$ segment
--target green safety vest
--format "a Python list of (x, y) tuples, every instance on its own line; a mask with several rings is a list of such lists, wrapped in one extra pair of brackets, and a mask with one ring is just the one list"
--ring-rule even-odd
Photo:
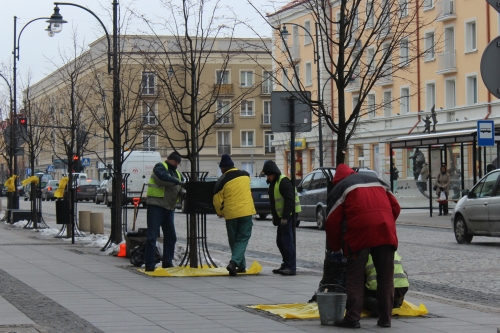
[[(401, 257), (395, 251), (394, 256), (394, 288), (398, 288), (409, 287), (409, 284), (407, 276), (403, 269), (401, 261)], [(374, 291), (377, 290), (377, 275), (376, 270), (373, 263), (372, 257), (373, 256), (369, 255), (365, 270), (366, 272), (366, 287), (370, 290)]]
[[(154, 181), (153, 177), (150, 177), (148, 185), (147, 194), (148, 197), (158, 197), (160, 198), (164, 197), (164, 193), (165, 189), (163, 186), (157, 185)], [(177, 176), (180, 181), (182, 180), (181, 174), (180, 174), (178, 170), (176, 170)], [(168, 170), (168, 165), (164, 162), (162, 162), (166, 170)]]
[[(279, 217), (281, 218), (283, 213), (285, 202), (284, 204), (284, 199), (281, 195), (279, 188), (280, 183), (283, 178), (289, 178), (281, 174), (279, 178), (274, 187), (274, 194), (275, 208)], [(298, 195), (296, 189), (295, 190), (295, 213), (301, 212), (301, 207)]]

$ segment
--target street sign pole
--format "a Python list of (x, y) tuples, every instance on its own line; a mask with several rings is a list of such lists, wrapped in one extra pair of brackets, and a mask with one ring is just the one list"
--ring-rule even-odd
[[(293, 187), (294, 193), (295, 191), (295, 176), (296, 171), (295, 160), (295, 107), (294, 109), (295, 101), (295, 97), (291, 96), (288, 99), (290, 116), (290, 120), (289, 127), (291, 135), (290, 143), (291, 165), (291, 179)], [(292, 212), (292, 227), (294, 242), (294, 247), (296, 250), (296, 225), (295, 202), (295, 193), (294, 194), (294, 204)]]

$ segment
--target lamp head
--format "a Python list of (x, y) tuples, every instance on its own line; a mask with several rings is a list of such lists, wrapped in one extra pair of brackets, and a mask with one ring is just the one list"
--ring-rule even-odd
[(51, 29), (51, 24), (49, 24), (49, 26), (44, 30), (47, 31), (49, 37), (53, 37), (55, 34)]
[(175, 73), (172, 67), (173, 66), (170, 66), (167, 72), (168, 77), (171, 78), (175, 75)]
[(64, 20), (62, 16), (59, 12), (59, 7), (56, 5), (54, 9), (54, 12), (48, 21), (45, 22), (50, 23), (50, 31), (53, 33), (58, 33), (62, 31), (63, 25), (63, 24), (68, 22)]
[(284, 23), (281, 31), (281, 34), (284, 39), (285, 38), (289, 36), (289, 33), (287, 29), (285, 24)]

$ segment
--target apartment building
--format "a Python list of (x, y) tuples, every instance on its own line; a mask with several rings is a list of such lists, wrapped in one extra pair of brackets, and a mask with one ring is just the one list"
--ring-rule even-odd
[[(199, 156), (199, 170), (213, 177), (221, 174), (218, 165), (221, 154), (230, 153), (236, 167), (246, 170), (254, 176), (259, 172), (265, 160), (274, 158), (273, 135), (271, 128), (272, 61), (270, 55), (262, 50), (270, 47), (270, 40), (216, 38), (207, 40), (207, 51), (201, 51), (200, 61), (194, 71), (186, 63), (186, 54), (175, 44), (179, 42), (174, 36), (121, 36), (121, 72), (122, 149), (159, 151), (163, 159), (174, 150), (186, 155), (190, 131), (188, 111), (194, 106), (195, 115), (199, 121), (196, 131), (198, 147), (202, 147)], [(80, 140), (75, 135), (76, 144), (81, 157), (91, 162), (84, 170), (91, 178), (100, 178), (113, 159), (112, 124), (112, 79), (107, 73), (106, 39), (102, 38), (89, 45), (89, 50), (31, 87), (29, 100), (38, 108), (54, 108), (48, 123), (64, 129), (48, 134), (46, 146), (36, 161), (36, 168), (45, 170), (50, 165), (54, 166), (56, 179), (66, 172), (64, 162), (66, 156), (65, 143), (71, 137), (67, 129), (75, 126), (84, 138)], [(193, 79), (199, 87), (197, 97), (194, 101), (188, 97)], [(189, 172), (191, 167), (188, 160), (183, 160), (180, 171)], [(72, 84), (77, 94), (72, 105), (69, 99)], [(67, 79), (76, 67), (78, 73), (76, 82)]]
[[(488, 92), (481, 79), (480, 70), (481, 55), (488, 43), (500, 33), (500, 22), (498, 13), (485, 1), (451, 0), (423, 0), (419, 1), (401, 0), (388, 0), (358, 1), (346, 1), (347, 10), (351, 10), (353, 5), (359, 3), (351, 28), (355, 37), (356, 27), (365, 27), (364, 33), (352, 39), (352, 50), (365, 44), (366, 34), (370, 33), (370, 23), (386, 15), (388, 19), (381, 31), (386, 33), (372, 47), (362, 48), (360, 75), (354, 76), (345, 91), (345, 110), (353, 110), (360, 98), (360, 81), (377, 68), (368, 68), (376, 62), (371, 60), (385, 54), (372, 49), (398, 38), (398, 46), (393, 49), (385, 66), (399, 66), (401, 70), (381, 77), (370, 89), (361, 106), (367, 111), (361, 113), (356, 133), (350, 140), (346, 152), (346, 162), (353, 166), (369, 167), (381, 173), (389, 173), (389, 143), (391, 139), (402, 136), (423, 134), (426, 119), (432, 119), (431, 110), (435, 111), (435, 131), (441, 133), (477, 128), (477, 120), (488, 119), (496, 121), (500, 115), (500, 105), (498, 100)], [(288, 28), (295, 23), (306, 28), (314, 26), (316, 17), (310, 9), (315, 0), (292, 2), (269, 17), (275, 26), (286, 24)], [(293, 31), (287, 46), (297, 52), (296, 58), (301, 60), (293, 65), (300, 67), (300, 80), (308, 80), (308, 63), (314, 62), (313, 55), (307, 43), (310, 38), (300, 31)], [(472, 173), (472, 147), (467, 147), (461, 157), (459, 146), (450, 145), (447, 154), (449, 163), (459, 166), (461, 158), (465, 160), (465, 176), (470, 177)], [(415, 154), (413, 149), (396, 151), (394, 157), (402, 178), (413, 178), (411, 157)], [(333, 40), (338, 37), (341, 0), (333, 0), (328, 12), (333, 21), (329, 27)], [(405, 22), (414, 29), (412, 34), (402, 35), (395, 34), (394, 26)], [(333, 85), (328, 98), (334, 119), (336, 119), (337, 98)], [(484, 154), (487, 161), (492, 161), (496, 156), (496, 147), (486, 147)], [(310, 171), (312, 163), (304, 158), (300, 159), (302, 169)], [(286, 149), (287, 144), (284, 140), (276, 143), (278, 149)], [(286, 159), (277, 156), (280, 165), (287, 170)], [(274, 35), (273, 46), (282, 43), (280, 36)], [(441, 153), (438, 146), (432, 158), (438, 160)], [(326, 142), (337, 140), (334, 136), (322, 138)], [(313, 93), (317, 89), (313, 78), (310, 88)], [(323, 128), (324, 135), (331, 135), (331, 130)], [(283, 89), (283, 84), (278, 81), (276, 90)], [(317, 142), (317, 137), (305, 139)], [(334, 159), (327, 159), (334, 166)]]

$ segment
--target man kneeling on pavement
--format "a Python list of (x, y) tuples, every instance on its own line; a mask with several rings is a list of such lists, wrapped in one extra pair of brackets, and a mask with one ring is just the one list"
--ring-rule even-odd
[[(363, 307), (370, 312), (371, 317), (379, 317), (377, 294), (377, 274), (371, 254), (368, 258), (365, 269), (366, 273), (366, 279), (363, 302)], [(409, 284), (407, 274), (403, 269), (401, 257), (396, 251), (394, 254), (394, 295), (393, 308), (400, 308), (404, 300), (404, 297), (408, 290)]]

